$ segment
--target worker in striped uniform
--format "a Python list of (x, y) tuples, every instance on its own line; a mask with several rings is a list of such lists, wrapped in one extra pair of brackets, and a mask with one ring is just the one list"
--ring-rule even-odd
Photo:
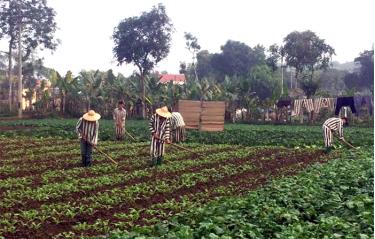
[(322, 128), (323, 128), (324, 141), (327, 153), (331, 151), (333, 147), (332, 148), (333, 133), (337, 132), (339, 138), (343, 140), (344, 138), (343, 131), (343, 127), (348, 125), (348, 119), (345, 117), (341, 118), (337, 118), (333, 117), (334, 118), (330, 118), (325, 121)]
[(98, 122), (101, 117), (100, 114), (96, 113), (94, 110), (90, 110), (81, 117), (78, 121), (76, 127), (76, 131), (80, 140), (80, 144), (82, 161), (82, 165), (85, 167), (91, 166), (92, 162), (92, 146), (97, 144), (98, 140), (99, 122)]
[(163, 160), (163, 157), (165, 149), (165, 143), (170, 143), (170, 122), (171, 114), (166, 106), (156, 109), (156, 113), (152, 115), (149, 123), (149, 127), (151, 134), (151, 142), (150, 153), (152, 160), (152, 166), (161, 165)]
[(171, 113), (171, 142), (176, 143), (181, 142), (185, 140), (185, 124), (184, 120), (182, 116), (179, 112), (173, 112), (171, 108), (169, 107), (168, 109)]
[(126, 115), (127, 113), (124, 107), (124, 103), (123, 101), (119, 101), (118, 103), (118, 107), (114, 110), (113, 115), (113, 119), (115, 124), (115, 128), (116, 140), (123, 140), (125, 132), (125, 125)]

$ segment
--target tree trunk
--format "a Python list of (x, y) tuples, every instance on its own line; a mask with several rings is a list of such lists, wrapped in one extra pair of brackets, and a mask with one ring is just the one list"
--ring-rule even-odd
[(87, 111), (88, 112), (91, 108), (91, 102), (90, 98), (88, 98)]
[(144, 78), (144, 74), (145, 73), (141, 72), (140, 79), (141, 95), (141, 102), (142, 118), (145, 119), (146, 117), (145, 100), (145, 89)]
[(13, 40), (10, 40), (9, 45), (9, 49), (8, 58), (9, 56), (8, 63), (8, 73), (9, 91), (9, 99), (8, 97), (9, 103), (9, 110), (11, 113), (12, 109), (13, 94), (12, 83), (12, 48)]
[(283, 63), (283, 57), (281, 57), (281, 95), (283, 95), (284, 91), (283, 93), (283, 88), (284, 82), (283, 84), (284, 79), (282, 78), (284, 78)]
[(195, 77), (195, 80), (198, 82), (199, 81), (196, 68), (196, 65), (193, 60), (193, 65)]
[(18, 81), (18, 118), (22, 118), (22, 93), (23, 89), (22, 80), (22, 45), (21, 40), (22, 26), (23, 25), (19, 24), (18, 41)]
[(62, 114), (65, 115), (66, 102), (66, 98), (65, 93), (64, 93), (61, 100), (62, 102), (61, 101), (62, 105)]
[(295, 89), (298, 88), (297, 81), (298, 83), (298, 79), (299, 71), (296, 67), (295, 71), (296, 69), (295, 76), (295, 82), (294, 87)]
[(32, 111), (32, 97), (33, 97), (32, 95), (30, 99), (29, 97), (29, 110)]

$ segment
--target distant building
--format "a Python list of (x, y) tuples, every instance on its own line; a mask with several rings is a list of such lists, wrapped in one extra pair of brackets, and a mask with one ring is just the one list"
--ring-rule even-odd
[(175, 84), (181, 85), (185, 84), (186, 80), (185, 75), (183, 74), (163, 74), (159, 75), (159, 83), (163, 84), (170, 83), (168, 82), (172, 81), (174, 85)]

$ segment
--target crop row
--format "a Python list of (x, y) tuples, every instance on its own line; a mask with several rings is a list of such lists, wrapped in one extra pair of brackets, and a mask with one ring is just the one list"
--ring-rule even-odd
[(373, 181), (374, 177), (373, 160), (373, 149), (368, 147), (357, 151), (346, 151), (340, 157), (325, 164), (314, 166), (310, 169), (299, 174), (295, 177), (290, 177), (275, 181), (270, 185), (254, 191), (243, 197), (232, 197), (210, 203), (202, 207), (183, 212), (178, 215), (151, 227), (136, 228), (130, 233), (126, 231), (115, 233), (108, 238), (114, 239), (149, 238), (282, 238), (359, 238), (368, 239), (374, 237), (374, 192)]
[[(212, 133), (193, 130), (187, 131), (187, 141), (190, 143), (219, 144), (237, 144), (249, 146), (261, 145), (295, 147), (296, 146), (311, 146), (322, 147), (323, 145), (321, 126), (294, 126), (254, 125), (232, 124), (225, 124), (225, 131)], [(75, 119), (65, 120), (52, 119), (54, 120), (29, 120), (10, 122), (0, 122), (2, 124), (40, 127), (37, 131), (33, 130), (25, 130), (2, 132), (0, 135), (11, 136), (23, 135), (37, 137), (61, 137), (74, 139), (76, 136), (74, 132), (74, 128), (76, 123)], [(360, 146), (371, 145), (373, 141), (373, 131), (368, 128), (349, 127), (345, 129), (345, 134), (350, 141), (355, 145)], [(127, 122), (127, 130), (140, 141), (149, 141), (150, 134), (147, 125), (147, 121), (139, 121), (131, 120)], [(99, 136), (101, 140), (114, 140), (114, 132), (113, 121), (107, 120), (101, 120), (101, 123)], [(126, 140), (132, 140), (128, 138)]]
[[(191, 145), (194, 151), (204, 153), (202, 157), (186, 152), (170, 150), (165, 159), (165, 163), (156, 169), (148, 166), (148, 156), (136, 156), (142, 146), (129, 146), (131, 150), (126, 158), (116, 151), (112, 154), (120, 163), (120, 167), (108, 166), (103, 156), (95, 155), (96, 164), (88, 169), (83, 168), (57, 169), (40, 166), (40, 172), (35, 174), (22, 177), (10, 177), (4, 180), (0, 180), (0, 191), (2, 198), (0, 205), (0, 234), (8, 238), (28, 238), (32, 235), (37, 237), (78, 236), (95, 236), (105, 234), (117, 229), (127, 229), (137, 226), (153, 224), (158, 220), (163, 219), (175, 214), (221, 197), (245, 193), (254, 188), (267, 182), (271, 177), (292, 174), (312, 163), (325, 160), (321, 151), (313, 150), (296, 150), (268, 147), (250, 148), (221, 145), (217, 146), (205, 146)], [(110, 152), (116, 149), (117, 145), (108, 144), (102, 147)], [(55, 146), (61, 151), (53, 153), (56, 157), (63, 156), (63, 148)], [(25, 160), (29, 160), (31, 166), (34, 160), (38, 161), (40, 156), (27, 159), (27, 155)], [(77, 157), (60, 159), (72, 163)], [(17, 187), (12, 188), (10, 184), (18, 182)]]

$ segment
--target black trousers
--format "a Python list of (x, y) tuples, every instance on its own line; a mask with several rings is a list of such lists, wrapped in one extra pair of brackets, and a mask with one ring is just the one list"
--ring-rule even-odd
[(85, 140), (81, 139), (80, 144), (82, 160), (82, 165), (85, 167), (91, 166), (92, 162), (92, 145), (86, 142)]
[(357, 113), (354, 102), (354, 98), (352, 97), (338, 97), (337, 100), (335, 111), (335, 115), (339, 115), (339, 113), (342, 107), (347, 106), (349, 106), (353, 114), (355, 114)]

